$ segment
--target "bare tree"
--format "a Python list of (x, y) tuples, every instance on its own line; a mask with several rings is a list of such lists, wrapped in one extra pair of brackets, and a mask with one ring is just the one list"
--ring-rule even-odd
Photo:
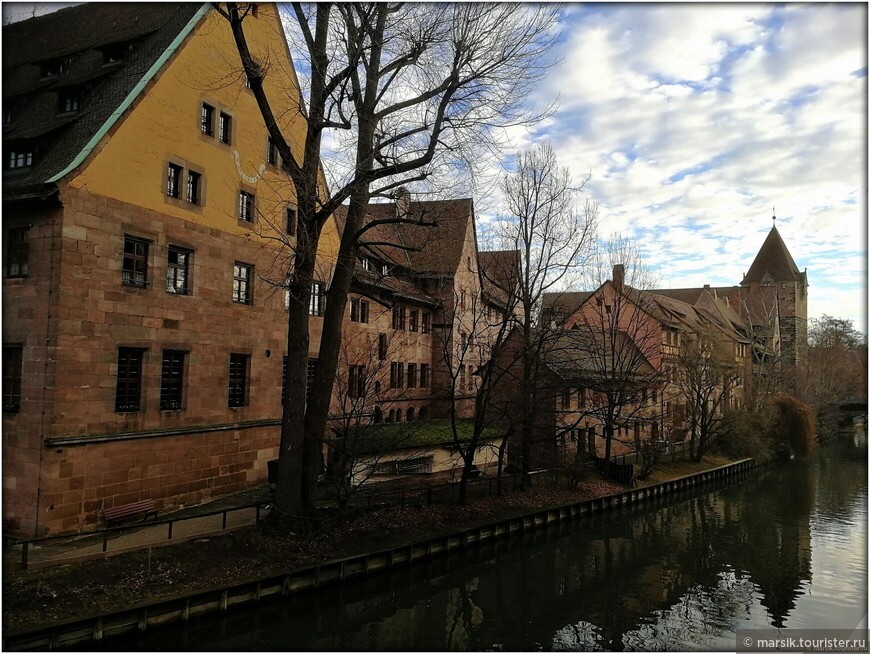
[(517, 287), (517, 311), (516, 324), (522, 335), (520, 394), (518, 410), (520, 419), (519, 434), (522, 445), (522, 489), (528, 488), (533, 461), (532, 444), (539, 387), (536, 383), (542, 353), (554, 334), (550, 324), (540, 323), (536, 328), (545, 293), (569, 285), (589, 256), (597, 225), (598, 207), (587, 199), (579, 210), (575, 206), (578, 196), (588, 181), (588, 176), (575, 186), (569, 170), (559, 164), (550, 144), (545, 143), (517, 155), (515, 172), (505, 176), (502, 186), (507, 207), (507, 214), (500, 223), (496, 238), (501, 248), (518, 251), (520, 270)]
[(679, 392), (679, 396), (685, 403), (685, 417), (689, 426), (690, 454), (692, 460), (699, 461), (725, 430), (725, 417), (733, 392), (741, 383), (741, 371), (735, 359), (732, 342), (723, 335), (709, 331), (691, 335), (685, 334), (677, 357), (672, 361), (674, 372), (672, 382)]
[[(547, 53), (553, 41), (558, 9), (546, 6), (479, 4), (432, 5), (402, 4), (292, 4), (296, 31), (310, 69), (306, 106), (299, 109), (307, 118), (304, 142), (296, 149), (280, 128), (262, 84), (269, 66), (252, 55), (243, 26), (254, 5), (230, 3), (214, 6), (230, 23), (241, 62), (271, 138), (296, 191), (298, 218), (297, 238), (286, 276), (289, 296), (287, 384), (296, 389), (306, 385), (309, 338), (308, 313), (318, 243), (324, 224), (344, 200), (349, 200), (336, 264), (328, 292), (320, 352), (307, 405), (299, 393), (289, 393), (283, 408), (275, 518), (296, 529), (308, 529), (316, 513), (314, 500), (331, 395), (340, 353), (341, 327), (360, 239), (372, 225), (363, 219), (370, 197), (387, 194), (408, 181), (425, 180), (446, 169), (450, 161), (469, 161), (473, 145), (497, 149), (499, 128), (535, 120), (542, 115), (524, 110), (524, 98), (548, 68)], [(320, 164), (324, 132), (331, 129), (352, 134), (351, 160), (344, 178), (327, 190)]]
[(580, 333), (575, 345), (588, 373), (584, 385), (593, 395), (586, 413), (601, 423), (605, 445), (605, 469), (608, 473), (613, 444), (618, 432), (633, 433), (636, 425), (654, 432), (660, 428), (654, 416), (659, 414), (657, 402), (665, 381), (663, 370), (660, 327), (653, 295), (646, 290), (652, 287), (652, 276), (643, 264), (635, 244), (616, 235), (602, 246), (590, 270), (598, 279), (602, 278), (608, 265), (612, 265), (612, 278), (606, 280), (588, 296), (565, 326)]

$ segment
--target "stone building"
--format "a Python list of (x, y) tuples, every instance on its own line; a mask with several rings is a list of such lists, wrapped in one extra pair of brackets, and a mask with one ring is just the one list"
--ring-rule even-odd
[[(158, 508), (194, 503), (261, 482), (278, 446), (286, 323), (282, 271), (295, 237), (294, 192), (270, 145), (254, 96), (247, 88), (228, 24), (207, 4), (144, 5), (118, 3), (75, 6), (3, 28), (4, 121), (3, 222), (4, 259), (3, 300), (3, 528), (23, 535), (73, 530), (97, 523), (102, 509), (151, 498)], [(254, 56), (271, 62), (264, 83), (290, 142), (300, 143), (306, 126), (299, 112), (299, 89), (275, 6), (262, 4), (244, 23)], [(324, 229), (318, 276), (328, 284), (337, 245), (337, 228), (332, 221)], [(312, 319), (312, 358), (319, 347), (319, 325)]]
[[(672, 289), (631, 289), (623, 284), (624, 267), (615, 265), (612, 278), (592, 292), (553, 293), (545, 295), (542, 317), (551, 327), (579, 330), (599, 343), (572, 342), (570, 347), (557, 347), (566, 337), (556, 338), (551, 352), (544, 353), (543, 362), (551, 374), (546, 406), (553, 404), (551, 440), (564, 451), (566, 442), (600, 456), (604, 454), (602, 412), (600, 408), (608, 385), (595, 389), (598, 378), (623, 375), (627, 396), (610, 400), (621, 405), (615, 426), (612, 455), (633, 451), (642, 437), (679, 442), (686, 439), (689, 405), (677, 378), (682, 345), (703, 337), (735, 371), (723, 393), (719, 410), (741, 408), (754, 383), (777, 369), (787, 377), (792, 368), (805, 362), (807, 343), (807, 272), (800, 272), (774, 225), (739, 286)], [(629, 376), (645, 379), (634, 398)], [(618, 335), (632, 341), (628, 347), (612, 347)]]
[[(510, 303), (506, 289), (509, 275), (516, 277), (516, 253), (478, 251), (472, 200), (412, 200), (408, 191), (401, 189), (395, 202), (373, 203), (367, 207), (367, 225), (360, 241), (360, 249), (343, 328), (343, 349), (332, 406), (332, 430), (343, 436), (329, 445), (335, 459), (342, 453), (368, 462), (366, 466), (396, 475), (405, 469), (436, 473), (461, 465), (457, 456), (437, 456), (434, 447), (427, 453), (420, 443), (448, 447), (454, 438), (447, 419), (455, 408), (458, 419), (472, 418), (480, 364), (485, 357), (490, 336), (489, 325), (502, 317)], [(373, 428), (367, 432), (380, 432), (378, 456), (371, 456), (371, 437), (360, 441), (358, 448), (350, 442), (360, 426)], [(353, 476), (357, 481), (369, 479), (358, 468)], [(391, 423), (407, 423), (407, 427), (376, 428)], [(342, 207), (336, 215), (341, 225), (343, 214)]]

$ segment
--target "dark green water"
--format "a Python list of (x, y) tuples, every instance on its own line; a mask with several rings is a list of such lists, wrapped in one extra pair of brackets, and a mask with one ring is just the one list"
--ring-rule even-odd
[(812, 463), (792, 462), (724, 489), (655, 506), (648, 510), (619, 513), (552, 528), (368, 580), (189, 623), (148, 632), (135, 639), (109, 640), (104, 645), (113, 650), (498, 650), (734, 650), (736, 628), (766, 627), (805, 628), (854, 628), (867, 616), (867, 440), (861, 446), (831, 445)]

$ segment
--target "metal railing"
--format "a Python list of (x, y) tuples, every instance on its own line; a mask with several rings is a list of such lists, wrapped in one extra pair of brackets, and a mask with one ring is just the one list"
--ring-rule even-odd
[[(177, 524), (221, 515), (220, 531), (227, 531), (228, 515), (233, 513), (255, 508), (254, 524), (259, 523), (262, 514), (267, 513), (271, 502), (257, 502), (254, 503), (180, 517), (173, 517), (103, 529), (37, 537), (26, 539), (7, 539), (3, 549), (21, 547), (20, 563), (22, 568), (27, 570), (30, 563), (30, 554), (33, 547), (48, 544), (66, 542), (71, 544), (77, 542), (80, 549), (100, 543), (100, 555), (110, 552), (109, 543), (112, 536), (122, 535), (126, 532), (141, 531), (143, 527), (151, 528), (166, 525), (165, 535), (134, 548), (125, 547), (113, 551), (142, 548), (151, 545), (173, 540), (174, 529)], [(62, 562), (66, 557), (44, 558), (43, 561), (55, 561)], [(214, 530), (188, 534), (185, 538), (214, 532)], [(157, 529), (148, 529), (156, 533)], [(89, 538), (94, 542), (88, 543)]]

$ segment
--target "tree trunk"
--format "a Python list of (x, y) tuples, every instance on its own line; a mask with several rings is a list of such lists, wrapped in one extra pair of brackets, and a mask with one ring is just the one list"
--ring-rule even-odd
[(312, 528), (310, 507), (305, 503), (302, 487), (305, 477), (305, 393), (289, 390), (306, 388), (309, 341), (309, 306), (314, 263), (314, 255), (310, 240), (301, 237), (297, 247), (294, 273), (288, 283), (289, 301), (287, 340), (287, 373), (286, 384), (288, 390), (282, 412), (281, 436), (279, 450), (278, 478), (275, 495), (275, 511), (271, 514), (275, 523), (288, 530), (306, 532)]

